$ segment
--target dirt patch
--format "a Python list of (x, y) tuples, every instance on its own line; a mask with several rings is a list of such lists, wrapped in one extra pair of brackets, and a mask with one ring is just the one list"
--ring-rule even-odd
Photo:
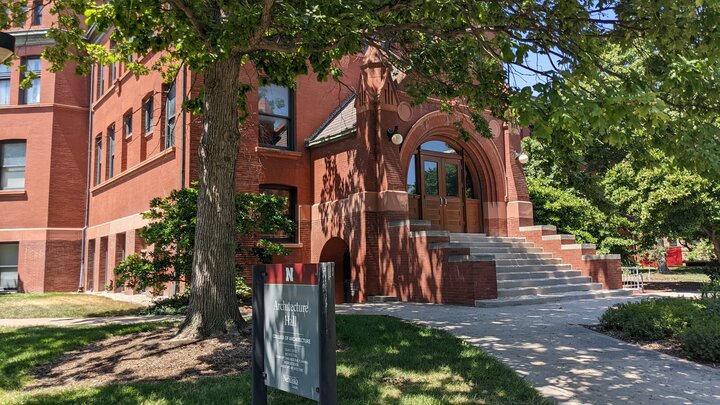
[(720, 364), (698, 361), (687, 357), (683, 351), (680, 343), (674, 340), (670, 339), (648, 342), (637, 341), (626, 337), (622, 332), (608, 329), (600, 325), (581, 325), (596, 332), (604, 334), (623, 341), (637, 345), (644, 349), (652, 350), (700, 364), (720, 369)]
[(176, 328), (169, 328), (154, 331), (122, 336), (116, 336), (66, 353), (60, 358), (35, 370), (35, 380), (26, 388), (35, 389), (51, 387), (98, 386), (119, 382), (152, 381), (204, 376), (240, 374), (251, 366), (251, 343), (248, 335), (234, 335), (196, 341), (172, 341)]

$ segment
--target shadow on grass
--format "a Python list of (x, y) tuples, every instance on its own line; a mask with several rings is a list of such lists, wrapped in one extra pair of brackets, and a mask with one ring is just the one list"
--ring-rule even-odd
[[(457, 339), (445, 332), (415, 326), (387, 316), (337, 316), (338, 342), (338, 402), (344, 404), (430, 404), (519, 403), (524, 404), (547, 403), (532, 387), (504, 365), (480, 350)], [(250, 373), (235, 377), (216, 377), (179, 381), (147, 382), (59, 391), (49, 393), (21, 394), (17, 402), (32, 404), (110, 403), (116, 404), (157, 403), (190, 404), (250, 404)], [(269, 404), (310, 404), (314, 403), (270, 389)]]
[(109, 325), (98, 327), (78, 327), (68, 328), (46, 327), (0, 328), (0, 391), (19, 389), (29, 379), (28, 374), (34, 367), (53, 360), (66, 352), (98, 340), (104, 339), (112, 335), (120, 335), (152, 330), (169, 325), (169, 323), (147, 323), (149, 324), (124, 325)]

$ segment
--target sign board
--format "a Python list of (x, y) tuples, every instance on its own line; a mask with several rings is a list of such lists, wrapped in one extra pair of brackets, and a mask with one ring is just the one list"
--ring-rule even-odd
[(254, 266), (253, 271), (253, 404), (266, 404), (266, 386), (324, 403), (335, 404), (335, 346), (334, 296), (333, 263), (316, 264), (281, 264)]

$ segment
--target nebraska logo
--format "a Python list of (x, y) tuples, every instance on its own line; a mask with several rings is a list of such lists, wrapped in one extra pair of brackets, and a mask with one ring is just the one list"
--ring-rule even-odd
[(285, 267), (285, 281), (288, 282), (294, 282), (294, 268), (290, 267)]

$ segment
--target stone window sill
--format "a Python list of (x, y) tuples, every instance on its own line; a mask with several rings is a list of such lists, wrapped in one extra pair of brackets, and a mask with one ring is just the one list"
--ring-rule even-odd
[(255, 152), (259, 154), (259, 155), (278, 158), (289, 159), (299, 159), (302, 155), (302, 153), (298, 151), (294, 151), (274, 148), (259, 146), (255, 148)]
[(27, 197), (26, 190), (22, 189), (24, 190), (0, 190), (0, 200), (11, 199), (15, 199)]

